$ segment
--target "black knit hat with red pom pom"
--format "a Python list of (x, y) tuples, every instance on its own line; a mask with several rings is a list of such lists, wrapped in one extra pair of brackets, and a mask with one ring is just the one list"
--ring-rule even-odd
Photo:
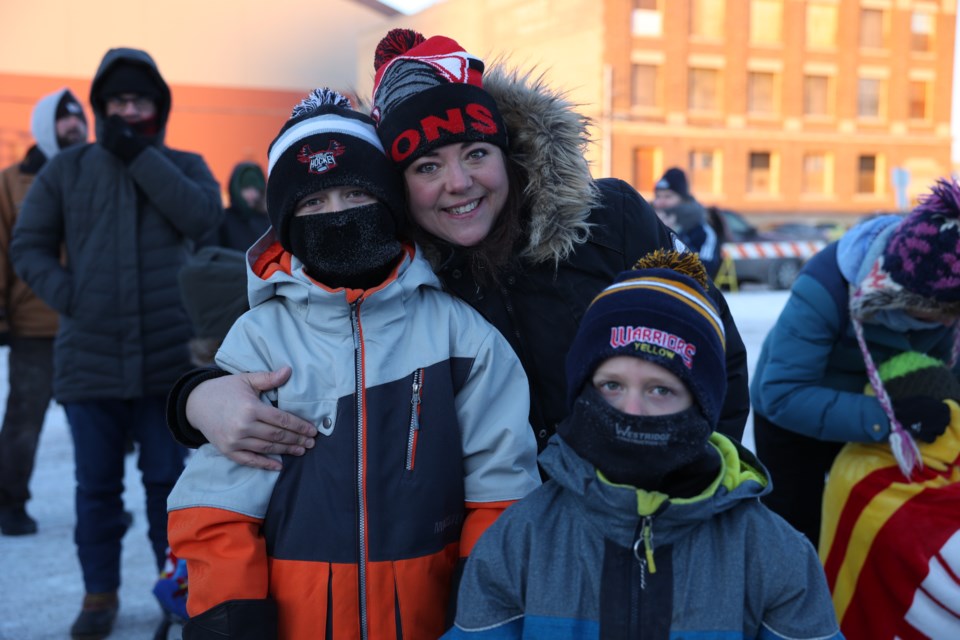
[(439, 35), (426, 39), (420, 33), (407, 29), (394, 29), (387, 33), (376, 48), (374, 65), (376, 71), (373, 97), (374, 107), (371, 115), (377, 123), (378, 134), (388, 155), (402, 170), (417, 158), (434, 149), (456, 142), (486, 142), (507, 149), (507, 131), (498, 108), (492, 96), (483, 89), (482, 76), (485, 66), (480, 59), (468, 53), (454, 40)]

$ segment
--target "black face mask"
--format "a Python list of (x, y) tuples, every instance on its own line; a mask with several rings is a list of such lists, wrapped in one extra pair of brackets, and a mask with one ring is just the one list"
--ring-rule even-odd
[(290, 242), (293, 254), (300, 259), (309, 275), (326, 286), (365, 289), (381, 284), (395, 264), (402, 248), (396, 236), (396, 227), (390, 212), (382, 203), (378, 202), (335, 212), (292, 217), (290, 224)]
[(711, 483), (719, 470), (719, 453), (707, 443), (713, 429), (696, 405), (678, 413), (660, 416), (643, 416), (626, 414), (611, 406), (589, 382), (576, 401), (571, 415), (556, 429), (566, 443), (613, 482), (651, 491), (660, 491), (676, 497), (689, 497), (696, 494)]

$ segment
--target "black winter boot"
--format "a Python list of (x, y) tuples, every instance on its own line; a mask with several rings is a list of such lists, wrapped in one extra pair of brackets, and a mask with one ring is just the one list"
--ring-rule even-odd
[(71, 628), (71, 640), (102, 640), (110, 635), (119, 607), (117, 593), (115, 592), (89, 593), (85, 595), (81, 611)]
[(7, 536), (17, 536), (35, 534), (37, 531), (37, 522), (27, 514), (23, 505), (0, 507), (0, 533)]

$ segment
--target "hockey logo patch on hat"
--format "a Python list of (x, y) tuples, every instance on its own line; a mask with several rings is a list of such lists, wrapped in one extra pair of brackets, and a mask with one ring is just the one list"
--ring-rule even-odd
[(342, 144), (335, 140), (331, 140), (326, 150), (313, 152), (308, 144), (303, 146), (297, 156), (297, 160), (302, 163), (309, 165), (308, 169), (309, 173), (322, 174), (327, 172), (337, 166), (336, 158), (341, 155), (346, 151), (346, 147)]

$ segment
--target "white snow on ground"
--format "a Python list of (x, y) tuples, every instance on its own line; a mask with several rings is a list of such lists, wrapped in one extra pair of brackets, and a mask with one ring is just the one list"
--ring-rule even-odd
[[(52, 404), (44, 426), (31, 487), (33, 498), (28, 504), (28, 510), (39, 523), (39, 534), (17, 537), (0, 536), (0, 640), (61, 640), (69, 637), (69, 628), (79, 609), (83, 594), (82, 580), (73, 542), (74, 508), (74, 471), (71, 436), (61, 406)], [(124, 539), (119, 614), (111, 640), (150, 640), (161, 619), (160, 609), (151, 592), (156, 574), (146, 532), (144, 497), (135, 455), (127, 457), (125, 505), (134, 515), (134, 523)], [(751, 374), (764, 337), (782, 308), (788, 294), (760, 289), (750, 289), (727, 295), (727, 299), (748, 352), (748, 361)], [(0, 350), (0, 413), (5, 405), (7, 382), (7, 357), (5, 348)], [(752, 422), (748, 422), (743, 444), (753, 447)]]

